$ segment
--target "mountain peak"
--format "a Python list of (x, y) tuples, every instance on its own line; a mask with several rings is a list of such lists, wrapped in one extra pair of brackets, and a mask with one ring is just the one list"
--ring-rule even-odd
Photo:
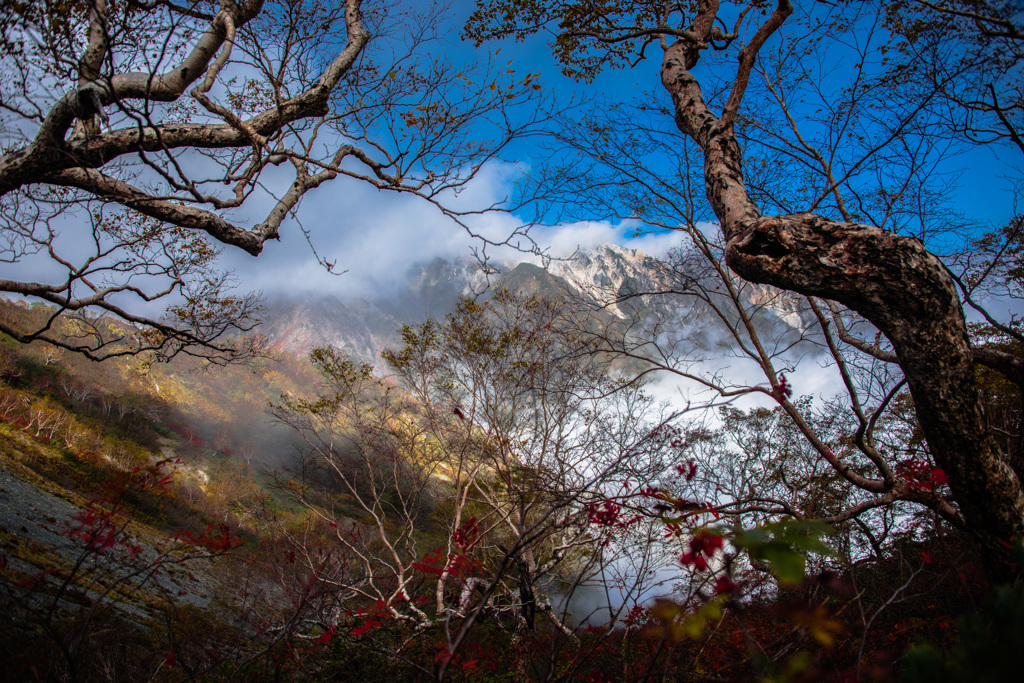
[[(631, 319), (678, 328), (708, 327), (701, 335), (708, 336), (717, 323), (712, 313), (691, 297), (650, 296), (673, 288), (662, 262), (638, 250), (611, 243), (580, 251), (568, 259), (551, 261), (546, 270), (527, 258), (492, 263), (486, 272), (475, 260), (465, 257), (449, 260), (438, 258), (415, 266), (408, 271), (403, 284), (396, 293), (365, 298), (340, 298), (328, 293), (295, 301), (280, 301), (269, 305), (261, 331), (275, 348), (304, 356), (317, 346), (332, 345), (362, 361), (377, 365), (380, 351), (400, 341), (397, 332), (403, 324), (417, 324), (429, 318), (440, 319), (452, 309), (459, 298), (484, 296), (500, 287), (531, 295), (559, 295), (568, 291), (587, 302), (586, 309), (600, 309), (621, 320)], [(777, 292), (748, 287), (752, 304), (759, 305), (766, 315), (791, 329), (803, 327), (796, 304)], [(692, 337), (690, 343), (703, 343)]]

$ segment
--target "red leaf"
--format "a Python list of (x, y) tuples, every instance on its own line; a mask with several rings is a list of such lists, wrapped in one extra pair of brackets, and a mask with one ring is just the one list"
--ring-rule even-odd
[(722, 548), (724, 541), (721, 537), (705, 530), (697, 533), (689, 540), (689, 551), (680, 557), (680, 561), (683, 565), (692, 566), (698, 571), (703, 571), (709, 568), (707, 560), (713, 557), (718, 550)]
[(715, 593), (719, 595), (736, 592), (739, 586), (726, 575), (722, 575), (717, 578), (715, 585)]

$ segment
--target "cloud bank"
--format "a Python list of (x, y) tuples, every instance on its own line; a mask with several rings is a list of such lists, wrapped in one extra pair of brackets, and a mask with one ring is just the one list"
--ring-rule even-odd
[[(257, 259), (237, 250), (226, 250), (220, 259), (224, 268), (234, 271), (243, 289), (263, 291), (268, 297), (298, 297), (324, 293), (340, 297), (382, 297), (399, 290), (411, 266), (438, 258), (451, 259), (469, 256), (473, 247), (482, 248), (482, 241), (472, 238), (465, 229), (427, 201), (410, 195), (379, 191), (365, 184), (338, 179), (306, 197), (297, 217), (283, 226), (281, 242), (269, 243)], [(566, 258), (578, 249), (586, 250), (609, 242), (660, 256), (683, 241), (679, 233), (646, 234), (638, 238), (628, 237), (638, 225), (631, 222), (586, 221), (552, 226), (535, 226), (529, 232), (532, 239), (553, 258)], [(447, 197), (448, 207), (467, 212), (501, 203), (512, 192), (515, 181), (527, 170), (510, 164), (490, 164), (456, 196)], [(524, 223), (512, 213), (492, 211), (463, 218), (471, 230), (495, 241), (503, 241)], [(525, 260), (540, 261), (512, 248), (488, 248), (488, 255), (498, 263)], [(336, 265), (331, 273), (319, 263), (317, 256)]]

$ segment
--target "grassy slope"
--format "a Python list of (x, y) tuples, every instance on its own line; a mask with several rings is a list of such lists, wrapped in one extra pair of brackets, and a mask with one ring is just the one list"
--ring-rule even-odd
[[(293, 449), (284, 431), (264, 417), (268, 402), (286, 392), (297, 393), (314, 382), (308, 367), (293, 358), (264, 359), (250, 367), (219, 368), (213, 373), (191, 358), (147, 367), (134, 358), (97, 364), (44, 346), (21, 346), (0, 339), (0, 602), (4, 616), (0, 621), (0, 651), (25, 678), (44, 678), (60, 668), (62, 676), (89, 657), (97, 659), (133, 641), (132, 660), (147, 660), (146, 679), (161, 666), (156, 653), (178, 649), (168, 644), (171, 622), (201, 623), (203, 639), (219, 633), (220, 648), (240, 636), (222, 611), (261, 544), (255, 529), (240, 523), (238, 512), (245, 504), (264, 505), (284, 516), (293, 513), (260, 473), (263, 464), (280, 465)], [(34, 312), (0, 300), (1, 315), (29, 315)], [(222, 523), (243, 546), (219, 546)], [(137, 674), (124, 669), (125, 656), (102, 665), (116, 667), (127, 681)], [(101, 635), (111, 630), (130, 635), (115, 646)], [(102, 524), (109, 522), (110, 547), (105, 547)], [(228, 548), (229, 556), (208, 559)], [(183, 534), (200, 542), (181, 543)]]

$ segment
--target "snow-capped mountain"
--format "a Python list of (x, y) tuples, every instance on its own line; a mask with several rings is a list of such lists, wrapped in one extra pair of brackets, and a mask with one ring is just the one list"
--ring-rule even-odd
[(549, 269), (553, 275), (562, 279), (578, 294), (602, 302), (607, 310), (623, 320), (633, 314), (629, 302), (639, 294), (644, 301), (650, 299), (650, 293), (664, 291), (669, 284), (661, 262), (637, 250), (609, 244), (592, 250), (578, 253), (571, 259), (551, 262)]
[[(411, 268), (398, 292), (376, 298), (341, 298), (328, 294), (319, 298), (285, 299), (270, 301), (261, 331), (275, 349), (303, 356), (318, 346), (332, 345), (356, 358), (377, 365), (380, 351), (397, 342), (400, 326), (443, 317), (461, 297), (484, 297), (501, 287), (524, 293), (566, 297), (569, 304), (630, 323), (633, 329), (647, 329), (674, 344), (685, 343), (709, 350), (726, 331), (725, 324), (715, 310), (724, 311), (725, 287), (698, 258), (689, 262), (682, 256), (662, 261), (633, 249), (609, 244), (575, 254), (572, 258), (551, 261), (545, 269), (527, 260), (490, 264), (487, 272), (469, 257), (450, 261), (439, 259)], [(766, 286), (736, 282), (732, 284), (753, 312), (759, 327), (774, 333), (804, 330), (809, 322), (798, 298)]]

